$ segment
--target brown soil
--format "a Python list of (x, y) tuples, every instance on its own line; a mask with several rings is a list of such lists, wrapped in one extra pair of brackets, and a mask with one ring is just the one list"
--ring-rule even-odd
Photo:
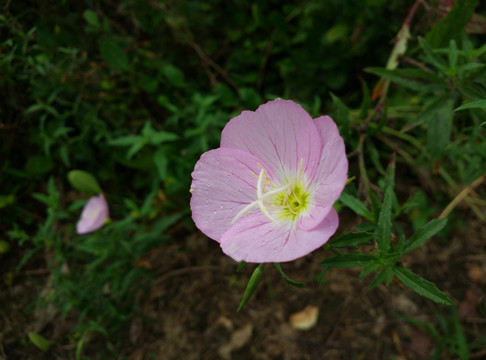
[[(272, 266), (267, 265), (263, 279), (254, 296), (240, 313), (235, 312), (253, 268), (250, 264), (240, 273), (235, 272), (237, 265), (220, 251), (219, 245), (196, 232), (151, 251), (145, 259), (156, 279), (150, 290), (141, 300), (144, 319), (134, 318), (123, 331), (125, 341), (123, 352), (129, 360), (150, 359), (262, 359), (293, 359), (430, 359), (441, 340), (429, 335), (422, 329), (403, 320), (403, 316), (434, 324), (445, 337), (439, 323), (440, 316), (453, 325), (453, 310), (436, 304), (395, 283), (368, 291), (369, 277), (360, 283), (357, 277), (359, 270), (330, 270), (326, 276), (326, 282), (319, 286), (313, 277), (321, 272), (319, 261), (331, 254), (321, 249), (302, 259), (282, 266), (289, 278), (307, 283), (303, 289), (288, 286)], [(402, 264), (431, 281), (452, 298), (458, 307), (458, 317), (469, 343), (478, 343), (470, 352), (470, 359), (486, 359), (486, 290), (486, 224), (478, 222), (471, 214), (465, 228), (455, 230), (445, 241), (434, 238), (424, 247), (413, 252)], [(69, 329), (74, 324), (68, 317), (63, 320), (51, 307), (35, 312), (32, 307), (38, 291), (48, 284), (48, 271), (31, 268), (12, 279), (16, 258), (3, 256), (0, 266), (3, 271), (0, 298), (0, 359), (75, 359), (75, 343)], [(309, 330), (296, 330), (289, 321), (291, 315), (301, 311), (310, 305), (316, 306), (320, 312), (316, 325)], [(27, 332), (34, 329), (47, 338), (54, 339), (54, 344), (47, 353), (43, 353), (29, 342)], [(96, 351), (100, 339), (92, 337), (85, 346), (85, 355), (93, 359), (101, 358)], [(446, 350), (439, 359), (456, 359), (458, 355)]]

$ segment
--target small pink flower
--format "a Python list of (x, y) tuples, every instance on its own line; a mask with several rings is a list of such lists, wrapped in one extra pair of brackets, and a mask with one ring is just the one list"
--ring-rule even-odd
[(344, 142), (333, 120), (326, 115), (313, 120), (301, 106), (291, 101), (277, 99), (260, 106), (255, 112), (246, 111), (229, 121), (222, 132), (221, 147), (203, 154), (194, 169), (191, 189), (192, 195), (190, 203), (195, 224), (204, 234), (220, 243), (222, 250), (235, 260), (258, 263), (290, 261), (308, 254), (325, 243), (336, 231), (339, 220), (333, 205), (340, 195), (347, 181), (348, 162), (346, 156)]
[(80, 218), (76, 226), (76, 230), (78, 234), (85, 234), (100, 229), (105, 223), (109, 216), (109, 212), (107, 203), (103, 195), (101, 194), (97, 196), (91, 197), (84, 207)]

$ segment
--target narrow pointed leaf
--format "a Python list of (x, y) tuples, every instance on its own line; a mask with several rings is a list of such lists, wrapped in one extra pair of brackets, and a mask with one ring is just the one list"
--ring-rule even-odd
[(237, 313), (241, 310), (251, 297), (255, 291), (263, 275), (263, 271), (265, 264), (263, 263), (257, 266), (254, 271), (248, 283), (244, 293), (243, 296), (242, 300), (237, 309)]
[(362, 216), (368, 220), (372, 221), (373, 220), (373, 216), (363, 203), (359, 200), (353, 196), (346, 193), (342, 193), (340, 197), (340, 201), (347, 206), (357, 214)]
[(470, 109), (486, 109), (486, 100), (478, 100), (460, 106), (453, 111), (458, 111)]
[(372, 261), (376, 259), (376, 257), (372, 255), (362, 254), (347, 254), (325, 259), (320, 263), (324, 267), (343, 268), (360, 267), (364, 267)]
[(355, 247), (360, 245), (369, 244), (371, 240), (374, 236), (372, 233), (364, 232), (359, 232), (357, 233), (348, 233), (340, 236), (332, 240), (329, 244), (330, 247), (335, 248), (351, 247)]
[(387, 170), (387, 175), (385, 181), (385, 194), (383, 204), (381, 208), (377, 226), (377, 237), (378, 249), (380, 254), (386, 254), (390, 248), (391, 228), (393, 194), (395, 171), (395, 158), (393, 157)]
[(410, 288), (416, 292), (420, 295), (426, 297), (434, 302), (442, 304), (451, 306), (453, 304), (449, 297), (438, 289), (435, 284), (428, 281), (417, 275), (410, 270), (405, 268), (399, 267), (395, 267), (393, 271), (395, 275), (402, 283)]
[(434, 219), (426, 224), (416, 231), (412, 237), (405, 243), (403, 254), (407, 253), (416, 249), (420, 247), (431, 237), (443, 229), (447, 222), (447, 219)]

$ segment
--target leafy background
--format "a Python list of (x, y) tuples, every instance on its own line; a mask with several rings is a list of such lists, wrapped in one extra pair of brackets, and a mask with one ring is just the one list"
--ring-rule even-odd
[[(258, 359), (369, 358), (480, 359), (485, 353), (485, 175), (486, 7), (478, 1), (273, 1), (252, 4), (245, 1), (138, 1), (31, 2), (19, 0), (3, 3), (0, 18), (0, 257), (1, 277), (0, 358), (16, 359), (167, 358), (254, 358)], [(191, 170), (202, 152), (218, 146), (221, 130), (230, 118), (277, 96), (301, 103), (314, 116), (330, 113), (339, 125), (349, 153), (351, 182), (337, 205), (342, 223), (336, 238), (316, 253), (276, 270), (267, 267), (254, 296), (239, 313), (235, 313), (253, 269), (249, 266), (235, 274), (236, 265), (194, 228), (188, 207)], [(71, 179), (76, 168), (94, 175), (110, 205), (111, 222), (98, 231), (81, 237), (73, 231), (83, 205), (92, 194)], [(321, 309), (316, 327), (301, 333), (290, 325), (289, 316), (311, 304)], [(306, 284), (302, 289), (287, 286), (282, 270), (288, 275)]]

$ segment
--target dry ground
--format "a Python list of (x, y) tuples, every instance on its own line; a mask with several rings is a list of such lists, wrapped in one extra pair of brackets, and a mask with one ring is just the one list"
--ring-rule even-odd
[[(146, 257), (156, 278), (149, 292), (141, 298), (145, 320), (133, 319), (123, 331), (125, 339), (124, 352), (128, 359), (234, 359), (283, 359), (429, 359), (440, 342), (418, 327), (404, 321), (399, 317), (404, 316), (439, 326), (438, 321), (441, 316), (453, 323), (452, 310), (434, 303), (395, 283), (388, 287), (382, 286), (370, 291), (367, 287), (368, 279), (361, 283), (357, 279), (358, 270), (331, 270), (326, 277), (326, 283), (320, 286), (311, 278), (320, 272), (319, 261), (330, 254), (321, 249), (307, 257), (282, 266), (290, 278), (307, 283), (305, 288), (288, 286), (271, 265), (266, 267), (264, 277), (255, 295), (240, 313), (236, 310), (253, 267), (248, 265), (241, 273), (236, 274), (236, 264), (222, 253), (216, 243), (197, 233), (182, 235), (171, 243), (152, 250)], [(466, 227), (454, 230), (446, 241), (433, 238), (426, 247), (414, 251), (403, 263), (450, 295), (458, 307), (458, 317), (469, 342), (479, 342), (477, 347), (471, 350), (470, 359), (486, 359), (486, 275), (486, 225), (465, 213)], [(19, 259), (10, 255), (1, 257), (2, 282), (0, 296), (0, 359), (75, 359), (75, 348), (68, 335), (73, 322), (68, 318), (64, 320), (49, 308), (34, 313), (33, 301), (48, 281), (48, 274), (40, 261), (37, 269), (31, 265), (11, 281), (12, 271)], [(318, 324), (308, 330), (295, 330), (288, 318), (310, 305), (319, 308)], [(55, 343), (45, 355), (28, 341), (27, 332), (33, 329)], [(93, 338), (86, 346), (85, 354), (94, 359), (102, 358), (96, 351), (97, 339)], [(439, 359), (457, 359), (453, 353), (445, 350)]]

